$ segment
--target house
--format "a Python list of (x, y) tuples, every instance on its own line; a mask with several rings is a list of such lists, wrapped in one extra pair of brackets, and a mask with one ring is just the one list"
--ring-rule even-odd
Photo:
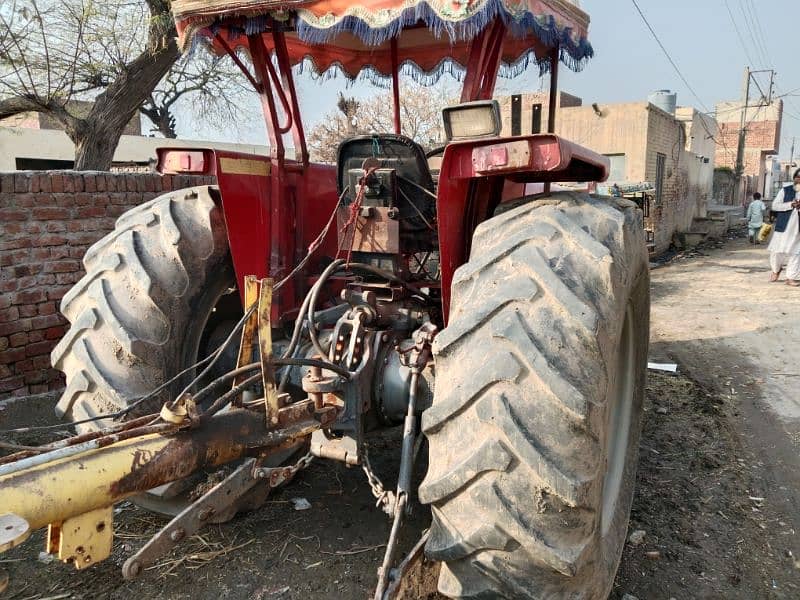
[[(717, 126), (714, 119), (690, 107), (675, 108), (675, 95), (662, 91), (655, 94), (647, 101), (615, 104), (595, 103), (586, 107), (578, 97), (560, 92), (556, 109), (556, 134), (610, 157), (611, 172), (607, 183), (642, 191), (638, 194), (645, 218), (644, 224), (651, 253), (659, 254), (668, 249), (675, 234), (693, 231), (695, 220), (705, 218), (713, 186)], [(500, 98), (504, 133), (513, 135), (546, 132), (548, 93), (535, 93)]]

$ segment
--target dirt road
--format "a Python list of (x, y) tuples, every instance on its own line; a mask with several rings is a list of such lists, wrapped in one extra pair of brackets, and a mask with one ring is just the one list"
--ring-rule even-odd
[[(653, 315), (652, 358), (679, 362), (678, 375), (651, 373), (638, 480), (630, 531), (645, 531), (640, 544), (627, 544), (612, 598), (630, 594), (642, 599), (729, 598), (800, 598), (800, 548), (796, 533), (800, 524), (800, 403), (800, 361), (800, 318), (800, 290), (766, 282), (764, 247), (751, 248), (739, 239), (705, 255), (653, 270)], [(117, 538), (112, 559), (78, 573), (60, 564), (38, 562), (42, 537), (0, 557), (0, 566), (12, 576), (7, 598), (33, 600), (70, 594), (75, 598), (303, 599), (366, 598), (373, 584), (390, 523), (376, 508), (361, 471), (317, 462), (260, 510), (224, 525), (208, 528), (135, 582), (123, 582), (118, 570), (125, 557), (164, 521), (125, 503), (116, 516)], [(50, 421), (52, 399), (12, 404), (0, 411), (0, 429), (22, 421)], [(392, 431), (372, 444), (373, 467), (390, 483), (399, 437)], [(418, 507), (402, 541), (404, 550), (411, 546), (428, 519), (425, 509)], [(305, 497), (313, 508), (302, 512), (293, 510), (291, 498)], [(418, 591), (413, 598), (439, 598), (433, 592)]]

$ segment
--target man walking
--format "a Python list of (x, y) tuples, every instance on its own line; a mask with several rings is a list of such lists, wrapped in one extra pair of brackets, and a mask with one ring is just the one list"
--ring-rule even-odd
[(793, 183), (782, 188), (776, 196), (771, 209), (775, 215), (775, 228), (772, 239), (769, 245), (771, 273), (770, 281), (774, 282), (778, 280), (780, 273), (785, 266), (787, 270), (786, 277), (786, 284), (795, 287), (800, 286), (800, 216), (797, 211), (800, 207), (800, 168), (793, 174)]
[(753, 194), (753, 199), (748, 206), (746, 214), (746, 218), (748, 223), (748, 238), (751, 244), (759, 244), (758, 237), (759, 232), (764, 222), (764, 214), (767, 207), (761, 199), (761, 194), (757, 192)]

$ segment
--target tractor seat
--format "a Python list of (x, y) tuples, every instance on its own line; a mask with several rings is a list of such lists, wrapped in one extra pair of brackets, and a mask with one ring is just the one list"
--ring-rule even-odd
[(420, 230), (429, 228), (435, 217), (436, 202), (434, 181), (425, 153), (420, 145), (408, 137), (394, 134), (373, 134), (352, 137), (345, 140), (339, 146), (337, 160), (337, 184), (339, 193), (348, 188), (343, 200), (345, 206), (354, 200), (358, 180), (363, 176), (365, 164), (377, 167), (376, 176), (380, 181), (379, 189), (383, 192), (373, 192), (370, 202), (386, 206), (394, 205), (398, 210), (402, 230)]

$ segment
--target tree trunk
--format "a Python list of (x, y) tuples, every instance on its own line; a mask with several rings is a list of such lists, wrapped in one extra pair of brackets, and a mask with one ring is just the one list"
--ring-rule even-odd
[(168, 43), (156, 52), (146, 51), (131, 62), (123, 73), (101, 94), (97, 97), (89, 114), (72, 130), (68, 132), (75, 146), (75, 170), (109, 170), (113, 160), (113, 156), (125, 128), (154, 89), (180, 55), (175, 41), (172, 37)]

